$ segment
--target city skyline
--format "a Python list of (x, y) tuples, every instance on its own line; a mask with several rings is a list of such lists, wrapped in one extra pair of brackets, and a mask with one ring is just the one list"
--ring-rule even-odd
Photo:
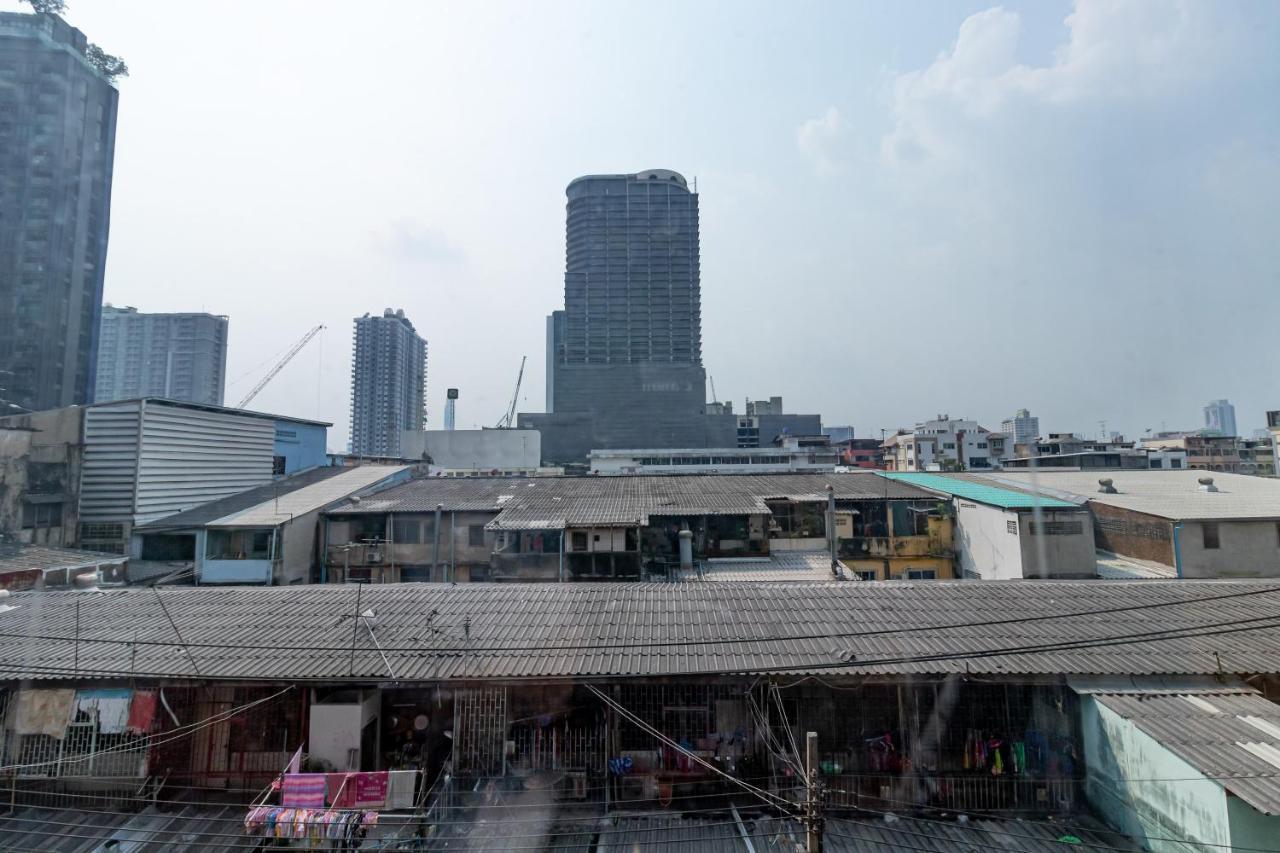
[[(537, 14), (514, 7), (396, 7), (397, 27), (304, 8), (252, 9), (262, 32), (251, 38), (222, 7), (192, 3), (171, 15), (184, 39), (159, 38), (145, 3), (81, 4), (66, 13), (70, 23), (129, 59), (133, 74), (123, 83), (106, 299), (152, 311), (216, 309), (233, 317), (228, 376), (238, 378), (319, 321), (336, 329), (372, 304), (402, 304), (433, 344), (432, 422), (438, 422), (445, 387), (460, 387), (469, 402), (460, 427), (495, 422), (507, 406), (521, 354), (531, 357), (518, 408), (534, 412), (543, 396), (544, 316), (563, 288), (563, 184), (577, 174), (665, 166), (697, 179), (703, 196), (702, 290), (706, 367), (723, 399), (781, 392), (792, 411), (813, 411), (872, 436), (946, 409), (994, 426), (1022, 405), (1055, 430), (1091, 434), (1098, 419), (1127, 434), (1194, 425), (1205, 398), (1234, 400), (1246, 433), (1276, 404), (1232, 365), (1261, 357), (1263, 337), (1205, 332), (1227, 309), (1189, 310), (1208, 282), (1227, 276), (1261, 316), (1275, 316), (1280, 298), (1267, 283), (1277, 252), (1263, 232), (1275, 206), (1277, 117), (1253, 99), (1275, 88), (1277, 16), (1268, 6), (1220, 4), (1146, 13), (1121, 4), (961, 4), (944, 10), (835, 7), (800, 15), (761, 5), (722, 28), (722, 6), (693, 7), (651, 56), (634, 41), (610, 35), (629, 11), (563, 3)], [(348, 348), (332, 331), (265, 390), (254, 407), (335, 421), (335, 444), (345, 444)], [(391, 107), (420, 81), (452, 75), (471, 68), (464, 85), (434, 88), (420, 111)], [(827, 369), (798, 371), (757, 352), (792, 351)], [(313, 46), (338, 40), (349, 55), (340, 75)], [(352, 115), (331, 133), (316, 134), (336, 98)], [(677, 75), (662, 63), (674, 56), (697, 57), (693, 73)], [(1014, 350), (1055, 352), (1053, 373)], [(234, 400), (261, 371), (227, 387)], [(476, 359), (475, 335), (485, 335), (485, 357)]]

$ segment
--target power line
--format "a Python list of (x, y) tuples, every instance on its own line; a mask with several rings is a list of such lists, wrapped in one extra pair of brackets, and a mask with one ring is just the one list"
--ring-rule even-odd
[[(613, 649), (679, 647), (840, 639), (920, 633), (968, 628), (984, 628), (1062, 620), (1197, 605), (1226, 600), (1280, 594), (1280, 587), (1198, 597), (1182, 600), (999, 619), (920, 626), (910, 626), (843, 632), (829, 632), (755, 637), (699, 638), (672, 640), (554, 644), (539, 645), (539, 651), (596, 651)], [(465, 646), (385, 646), (384, 652), (441, 653), (465, 653), (527, 651), (527, 647), (518, 645)], [(171, 647), (179, 645), (170, 641), (79, 637), (80, 643)], [(219, 650), (263, 650), (262, 646), (254, 644), (190, 642), (181, 645), (187, 648), (205, 648)], [(349, 652), (350, 646), (283, 645), (273, 644), (274, 651)], [(76, 637), (62, 635), (0, 632), (0, 638), (74, 642)], [(400, 626), (383, 621), (383, 627), (389, 630)], [(404, 630), (411, 630), (422, 626), (404, 625)]]
[[(771, 667), (747, 666), (680, 671), (679, 675), (688, 676), (766, 674), (838, 669), (856, 669), (868, 667), (983, 659), (1018, 654), (1029, 654), (1059, 651), (1083, 651), (1114, 646), (1225, 635), (1280, 627), (1280, 620), (1265, 624), (1241, 625), (1279, 619), (1274, 615), (1249, 619), (1210, 623), (1104, 637), (985, 649), (974, 651), (929, 653), (920, 655), (805, 663), (779, 664)], [(21, 678), (33, 673), (54, 674), (70, 672), (73, 668), (53, 665), (28, 666), (0, 662), (0, 671), (11, 671)], [(318, 681), (328, 682), (367, 681), (369, 676), (344, 677), (328, 675), (311, 677), (306, 679), (294, 678), (295, 682)], [(112, 669), (93, 670), (80, 667), (79, 672), (109, 676), (124, 675), (120, 671)], [(544, 680), (558, 676), (544, 674), (535, 676), (511, 676), (502, 680)], [(252, 677), (246, 675), (234, 676), (207, 675), (204, 680), (245, 680)], [(168, 678), (183, 678), (179, 673), (157, 673), (153, 677)], [(418, 648), (417, 657), (425, 657), (438, 652)], [(446, 676), (404, 680), (447, 680)], [(581, 675), (575, 677), (599, 679), (604, 675)]]

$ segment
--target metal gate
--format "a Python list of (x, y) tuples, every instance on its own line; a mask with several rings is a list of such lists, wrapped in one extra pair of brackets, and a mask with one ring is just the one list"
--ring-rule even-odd
[(507, 696), (505, 687), (458, 691), (454, 699), (453, 760), (454, 771), (460, 776), (499, 776), (505, 774), (505, 747), (507, 723)]

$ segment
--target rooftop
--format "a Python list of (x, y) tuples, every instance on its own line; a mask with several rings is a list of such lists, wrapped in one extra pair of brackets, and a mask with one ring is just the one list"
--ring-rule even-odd
[[(389, 678), (408, 682), (459, 679), (625, 678), (760, 673), (847, 675), (1196, 675), (1280, 673), (1280, 626), (1275, 619), (1280, 582), (1259, 580), (1183, 581), (972, 581), (784, 583), (378, 584), (263, 587), (166, 587), (10, 594), (0, 620), (0, 672), (10, 679), (124, 678), (137, 677), (368, 683)], [(352, 625), (356, 614), (372, 613), (374, 634)]]
[(133, 398), (92, 403), (84, 408), (91, 408), (118, 405), (122, 403), (132, 403), (143, 402), (196, 410), (235, 414), (277, 421), (284, 421), (317, 426), (330, 427), (333, 423), (289, 416), (273, 414), (243, 409), (177, 400), (160, 397), (146, 397), (144, 398)]
[(1016, 491), (995, 485), (940, 473), (881, 472), (881, 476), (952, 496), (1006, 509), (1030, 509), (1038, 507), (1044, 509), (1077, 509), (1077, 504), (1052, 498), (1044, 497), (1023, 491)]
[[(1280, 519), (1280, 479), (1219, 472), (1185, 470), (1114, 470), (1085, 472), (1075, 471), (1041, 470), (1034, 473), (1006, 470), (991, 474), (976, 475), (996, 485), (1009, 485), (1081, 505), (1089, 501), (1175, 520)], [(1099, 478), (1111, 479), (1116, 494), (1107, 494), (1099, 491)], [(1198, 479), (1211, 476), (1217, 492), (1201, 491)]]
[(845, 564), (837, 560), (838, 577), (832, 573), (830, 554), (822, 551), (777, 551), (766, 557), (750, 558), (713, 558), (706, 560), (702, 572), (702, 579), (712, 581), (792, 582), (799, 581), (819, 582), (856, 579)]
[(1103, 706), (1135, 724), (1139, 729), (1202, 773), (1264, 814), (1280, 816), (1280, 707), (1252, 689), (1218, 689), (1212, 692), (1160, 693), (1137, 691), (1095, 694), (1094, 698)]
[(82, 568), (124, 563), (128, 558), (122, 555), (47, 546), (0, 541), (0, 574), (29, 571), (41, 571)]
[(909, 484), (889, 481), (868, 472), (822, 474), (657, 475), (519, 478), (421, 478), (335, 509), (339, 513), (432, 513), (439, 503), (445, 511), (491, 511), (499, 514), (488, 526), (492, 529), (560, 529), (566, 526), (635, 526), (648, 524), (650, 516), (769, 514), (767, 498), (819, 503), (827, 500), (826, 486), (831, 485), (838, 500), (929, 499), (935, 496)]

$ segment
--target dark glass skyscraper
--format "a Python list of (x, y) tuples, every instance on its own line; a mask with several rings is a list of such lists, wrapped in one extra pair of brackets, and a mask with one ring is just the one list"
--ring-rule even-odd
[(0, 13), (0, 390), (0, 414), (90, 403), (94, 397), (94, 375), (107, 245), (118, 93), (114, 86), (86, 60), (87, 37), (54, 15)]

